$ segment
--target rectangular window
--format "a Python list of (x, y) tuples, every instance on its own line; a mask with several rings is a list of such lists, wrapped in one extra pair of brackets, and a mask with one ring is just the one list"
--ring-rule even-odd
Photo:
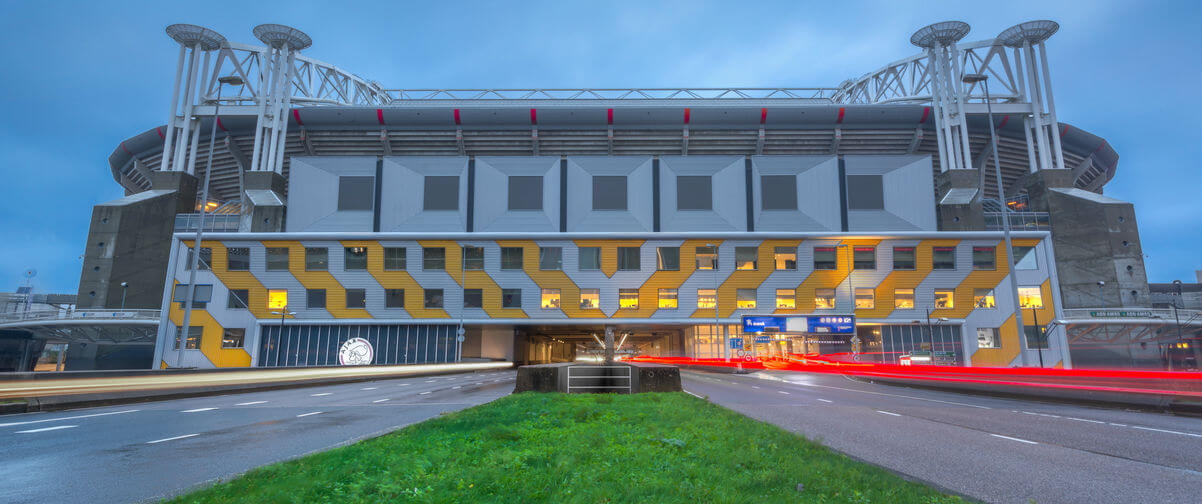
[(1024, 325), (1024, 331), (1028, 348), (1037, 349), (1044, 349), (1049, 348), (1045, 327), (1041, 326), (1028, 325)]
[(593, 210), (627, 210), (627, 176), (593, 176), (593, 191), (592, 196)]
[(541, 309), (561, 309), (561, 293), (560, 289), (549, 289), (545, 288), (541, 290)]
[(950, 309), (954, 308), (954, 291), (949, 289), (936, 289), (934, 292), (934, 309)]
[(883, 177), (879, 175), (847, 175), (846, 180), (848, 210), (883, 210)]
[(543, 210), (543, 176), (508, 176), (508, 210)]
[(664, 271), (680, 271), (680, 247), (657, 247), (657, 270)]
[(757, 293), (756, 289), (743, 289), (741, 288), (736, 290), (736, 305), (737, 309), (755, 309), (757, 306)]
[(853, 247), (853, 269), (876, 270), (876, 264), (875, 247), (855, 246), (857, 247)]
[(462, 247), (463, 261), (463, 270), (484, 270), (484, 251), (483, 247), (469, 246)]
[(717, 268), (718, 264), (717, 246), (704, 246), (702, 247), (696, 247), (695, 251), (696, 259), (696, 268), (704, 270), (712, 270)]
[[(196, 284), (192, 292), (193, 296), (192, 303), (194, 308), (199, 308), (203, 309), (212, 298), (212, 284)], [(178, 284), (173, 288), (172, 297), (172, 302), (179, 303), (181, 310), (185, 305), (186, 297), (188, 293), (188, 284)]]
[(817, 288), (814, 295), (815, 307), (817, 309), (834, 309), (836, 306), (836, 302), (835, 289), (831, 288)]
[(620, 271), (637, 271), (641, 269), (640, 258), (640, 247), (617, 247), (617, 269)]
[(445, 248), (439, 247), (423, 247), (423, 270), (445, 270)]
[(324, 309), (326, 306), (326, 289), (306, 289), (306, 307), (310, 309)]
[(795, 175), (762, 175), (761, 180), (761, 204), (762, 210), (797, 210), (797, 184)]
[(658, 308), (665, 309), (676, 309), (678, 306), (678, 290), (674, 288), (662, 288), (658, 290)]
[(996, 308), (995, 296), (993, 289), (974, 289), (974, 304), (975, 308)]
[(578, 247), (579, 270), (584, 271), (593, 271), (600, 270), (600, 247)]
[(797, 270), (797, 255), (796, 248), (792, 247), (775, 247), (774, 260), (776, 270)]
[(855, 297), (855, 305), (856, 309), (874, 309), (875, 303), (875, 293), (873, 288), (856, 288), (854, 293)]
[(697, 289), (697, 308), (706, 308), (711, 309), (716, 307), (716, 294), (714, 289)]
[(305, 271), (328, 271), (328, 249), (323, 247), (307, 247), (305, 250)]
[(243, 247), (231, 247), (227, 249), (227, 267), (228, 271), (249, 271), (250, 267), (250, 249)]
[(226, 349), (235, 349), (244, 347), (245, 337), (245, 329), (241, 328), (224, 328), (221, 348)]
[(248, 309), (248, 289), (230, 289), (227, 304), (227, 309)]
[(501, 247), (501, 270), (521, 270), (523, 267), (523, 247)]
[(402, 270), (406, 269), (406, 248), (402, 247), (386, 247), (384, 250), (384, 270), (391, 271)]
[(796, 294), (794, 289), (776, 289), (776, 308), (781, 309), (796, 309)]
[(973, 247), (973, 253), (972, 257), (974, 270), (996, 270), (996, 248), (987, 246), (983, 247)]
[(895, 309), (913, 309), (915, 306), (915, 296), (914, 289), (895, 289), (894, 296), (894, 305)]
[(955, 270), (955, 247), (933, 247), (932, 268), (938, 270)]
[(367, 269), (367, 247), (345, 247), (344, 252), (344, 271), (362, 271)]
[(521, 308), (522, 304), (521, 293), (521, 289), (502, 289), (502, 308)]
[(267, 303), (267, 310), (283, 310), (287, 308), (288, 304), (288, 291), (283, 289), (274, 289), (268, 290)]
[(638, 309), (639, 305), (639, 289), (619, 289), (619, 309)]
[(424, 176), (424, 200), (423, 209), (429, 211), (455, 211), (459, 209), (459, 176)]
[(562, 247), (539, 247), (539, 269), (554, 271), (563, 269), (562, 262)]
[(345, 293), (346, 301), (346, 308), (350, 309), (355, 308), (360, 309), (365, 308), (366, 302), (366, 298), (365, 289), (346, 289)]
[(1044, 307), (1042, 299), (1042, 295), (1040, 287), (1034, 286), (1030, 286), (1026, 287), (1019, 287), (1018, 291), (1020, 307), (1026, 309), (1034, 308), (1041, 309)]
[(758, 247), (736, 247), (735, 254), (736, 252), (736, 270), (753, 270), (757, 269), (758, 259)]
[(424, 307), (428, 309), (441, 309), (444, 305), (444, 293), (443, 289), (424, 289)]
[(289, 248), (285, 247), (266, 247), (266, 271), (287, 271), (289, 268)]
[(1038, 270), (1038, 264), (1035, 252), (1035, 247), (1019, 246), (1014, 246), (1012, 247), (1015, 257), (1015, 266), (1016, 270)]
[(1001, 343), (998, 334), (998, 328), (979, 327), (976, 330), (978, 341), (978, 348), (1001, 348)]
[[(187, 335), (186, 349), (193, 350), (199, 349), (203, 333), (203, 326), (190, 326)], [(175, 326), (176, 334), (174, 345), (174, 350), (179, 350), (180, 346), (180, 337), (183, 332), (182, 326)]]
[(463, 292), (463, 308), (483, 308), (482, 297), (482, 289), (465, 289)]
[(837, 256), (835, 247), (814, 247), (813, 251), (814, 255), (814, 270), (833, 270), (837, 269)]
[(893, 247), (893, 270), (916, 270), (916, 251), (914, 247)]
[(404, 308), (404, 289), (384, 289), (385, 299), (385, 308)]
[(373, 209), (375, 183), (373, 176), (340, 176), (338, 180), (338, 191), (337, 210), (342, 211), (346, 210), (357, 211)]
[(677, 210), (712, 210), (712, 176), (677, 176)]
[(579, 305), (580, 309), (599, 309), (599, 289), (580, 289), (580, 294)]
[[(201, 247), (200, 252), (200, 256), (197, 270), (199, 271), (209, 270), (212, 260), (212, 249), (208, 247)], [(190, 271), (193, 258), (193, 248), (189, 246), (186, 250), (185, 269)]]

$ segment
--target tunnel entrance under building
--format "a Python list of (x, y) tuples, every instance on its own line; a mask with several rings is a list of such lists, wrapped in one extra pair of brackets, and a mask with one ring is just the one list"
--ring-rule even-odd
[[(514, 360), (518, 365), (581, 361), (603, 361), (605, 331), (606, 325), (531, 325), (514, 327)], [(638, 324), (614, 324), (615, 356), (641, 355), (661, 357), (685, 355), (685, 327), (676, 325)]]

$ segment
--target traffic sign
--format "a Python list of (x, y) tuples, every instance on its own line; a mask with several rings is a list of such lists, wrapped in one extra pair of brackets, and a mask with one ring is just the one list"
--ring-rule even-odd
[(740, 337), (730, 337), (729, 340), (729, 344), (731, 348), (735, 349), (739, 349), (743, 347), (743, 339)]

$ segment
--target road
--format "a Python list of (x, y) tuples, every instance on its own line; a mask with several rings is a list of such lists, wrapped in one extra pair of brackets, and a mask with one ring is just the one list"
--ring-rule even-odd
[(1011, 503), (1059, 503), (1202, 502), (1202, 420), (1165, 414), (972, 395), (867, 383), (833, 375), (769, 371), (743, 375), (681, 371), (684, 390), (741, 413), (803, 435), (850, 456), (957, 493), (988, 502)]
[(215, 396), (56, 412), (0, 416), (0, 502), (13, 503), (119, 503), (157, 500), (218, 479), (226, 479), (259, 466), (308, 454), (376, 435), (449, 412), (488, 402), (513, 391), (514, 370), (494, 370), (488, 371)]

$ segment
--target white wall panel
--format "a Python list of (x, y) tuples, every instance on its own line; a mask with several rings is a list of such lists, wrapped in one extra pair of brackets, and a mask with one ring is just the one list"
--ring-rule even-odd
[[(476, 169), (474, 227), (476, 231), (551, 232), (559, 231), (560, 158), (549, 156), (534, 157), (526, 156), (492, 157), (477, 157), (474, 164)], [(508, 176), (543, 176), (542, 210), (509, 210), (508, 199)]]
[[(746, 231), (746, 221), (745, 158), (741, 156), (661, 156), (660, 161), (661, 231)], [(711, 175), (712, 210), (678, 210), (677, 193), (677, 176)]]
[(286, 227), (287, 232), (308, 231), (371, 231), (373, 226), (373, 210), (338, 211), (339, 176), (375, 176), (376, 157), (360, 156), (341, 157), (331, 156), (314, 156), (309, 157), (292, 157), (290, 161), (289, 186)]
[[(381, 217), (381, 231), (387, 232), (392, 231), (436, 231), (449, 232), (466, 230), (467, 174), (468, 157), (427, 156), (383, 157)], [(459, 211), (424, 211), (424, 176), (459, 176)]]
[[(608, 231), (623, 231), (628, 232), (653, 231), (652, 159), (648, 156), (579, 156), (568, 158), (568, 221), (567, 230), (583, 232)], [(627, 210), (592, 210), (592, 177), (599, 175), (627, 175)]]
[[(838, 177), (838, 162), (836, 156), (752, 156), (754, 193), (753, 206), (756, 231), (839, 231), (841, 227), (840, 205)], [(797, 210), (763, 210), (761, 180), (762, 175), (797, 175)]]

